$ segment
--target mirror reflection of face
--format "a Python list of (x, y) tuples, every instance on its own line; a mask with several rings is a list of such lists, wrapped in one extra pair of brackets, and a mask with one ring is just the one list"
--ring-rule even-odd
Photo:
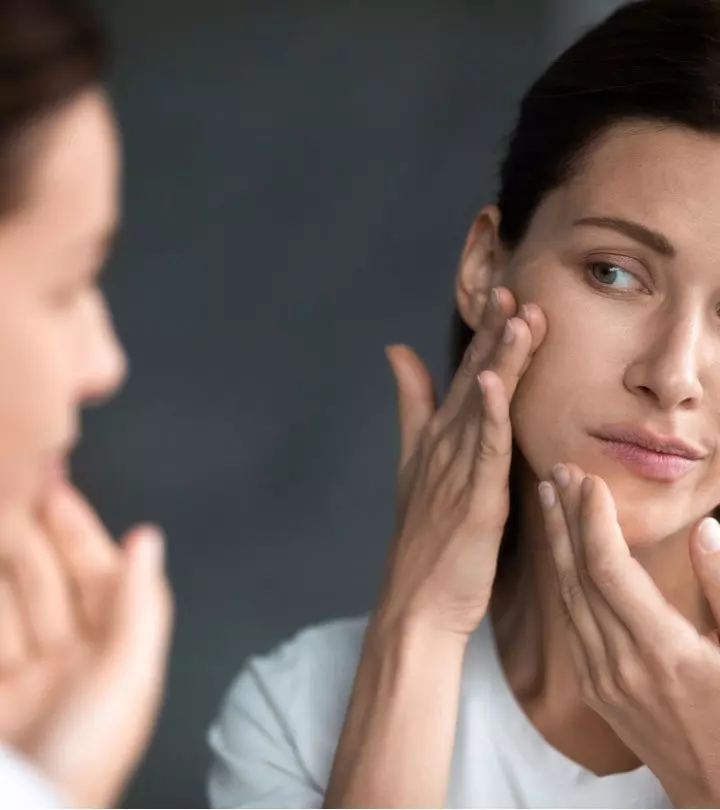
[(118, 222), (120, 153), (118, 137), (108, 103), (100, 91), (89, 91), (78, 97), (40, 125), (29, 153), (29, 170), (20, 206), (0, 220), (0, 449), (0, 511), (10, 503), (31, 505), (60, 471), (68, 453), (79, 437), (79, 412), (83, 404), (105, 398), (121, 384), (126, 372), (126, 359), (118, 342), (97, 280)]
[[(554, 463), (569, 460), (606, 479), (616, 500), (621, 524), (630, 544), (647, 544), (684, 528), (720, 504), (720, 139), (678, 127), (639, 122), (614, 126), (592, 147), (576, 177), (548, 195), (539, 206), (524, 240), (510, 259), (504, 279), (521, 301), (537, 301), (548, 316), (548, 333), (516, 395), (512, 409), (515, 438), (536, 475), (547, 478)], [(640, 430), (686, 443), (684, 458), (652, 466), (652, 457), (627, 458), (610, 437), (626, 430)]]

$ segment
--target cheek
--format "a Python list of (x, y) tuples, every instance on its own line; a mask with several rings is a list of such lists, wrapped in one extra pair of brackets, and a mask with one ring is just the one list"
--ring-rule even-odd
[(511, 408), (514, 437), (536, 475), (547, 477), (553, 464), (568, 457), (573, 428), (583, 415), (582, 404), (607, 375), (607, 369), (599, 350), (599, 344), (591, 329), (587, 329), (581, 318), (573, 317), (573, 309), (569, 302), (558, 301), (550, 304), (534, 297), (545, 313), (548, 326), (546, 336), (518, 385)]
[(514, 438), (527, 462), (538, 478), (547, 478), (554, 464), (568, 457), (571, 446), (572, 427), (577, 418), (578, 376), (572, 372), (582, 373), (582, 366), (573, 369), (559, 357), (561, 347), (548, 343), (541, 348), (518, 385), (511, 406), (511, 419)]
[(0, 443), (9, 451), (0, 458), (0, 466), (9, 463), (12, 455), (15, 463), (22, 462), (24, 456), (31, 457), (38, 453), (53, 450), (58, 442), (62, 442), (66, 434), (71, 390), (69, 369), (67, 339), (62, 330), (52, 319), (31, 309), (21, 313), (18, 309), (6, 319), (0, 314), (0, 381), (4, 395), (0, 399)]

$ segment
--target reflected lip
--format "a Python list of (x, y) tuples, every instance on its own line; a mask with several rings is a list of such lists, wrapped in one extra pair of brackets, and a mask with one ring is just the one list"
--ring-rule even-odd
[(596, 438), (612, 442), (630, 444), (661, 454), (672, 455), (692, 460), (699, 460), (708, 455), (701, 448), (676, 436), (662, 435), (646, 428), (636, 426), (616, 425), (608, 425), (593, 434)]

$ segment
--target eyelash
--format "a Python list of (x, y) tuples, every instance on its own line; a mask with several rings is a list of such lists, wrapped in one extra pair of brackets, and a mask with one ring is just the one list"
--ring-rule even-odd
[[(651, 292), (648, 288), (638, 277), (635, 273), (625, 268), (617, 262), (596, 260), (586, 264), (585, 269), (591, 283), (597, 290), (601, 290), (607, 294), (618, 296), (624, 296), (631, 292), (639, 292), (642, 294), (650, 294)], [(642, 286), (642, 290), (628, 290), (622, 291), (618, 288), (614, 288), (597, 280), (593, 274), (593, 270), (599, 267), (621, 270), (634, 278)], [(720, 304), (716, 311), (720, 317)]]
[[(590, 283), (597, 289), (609, 292), (616, 295), (626, 295), (632, 292), (638, 292), (647, 294), (649, 291), (646, 285), (640, 280), (636, 274), (616, 262), (596, 260), (586, 264), (585, 268), (589, 278)], [(636, 280), (643, 289), (631, 288), (618, 288), (614, 287), (610, 284), (606, 284), (597, 279), (593, 272), (598, 268), (613, 269), (621, 271)]]

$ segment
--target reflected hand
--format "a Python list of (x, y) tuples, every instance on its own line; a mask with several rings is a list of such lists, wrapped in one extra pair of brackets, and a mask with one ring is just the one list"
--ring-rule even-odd
[(148, 743), (161, 697), (172, 621), (172, 600), (163, 569), (163, 539), (153, 527), (139, 527), (131, 531), (118, 547), (86, 501), (67, 481), (55, 487), (39, 516), (6, 518), (0, 529), (0, 739), (18, 750), (50, 778), (71, 803), (80, 806), (113, 806)]

